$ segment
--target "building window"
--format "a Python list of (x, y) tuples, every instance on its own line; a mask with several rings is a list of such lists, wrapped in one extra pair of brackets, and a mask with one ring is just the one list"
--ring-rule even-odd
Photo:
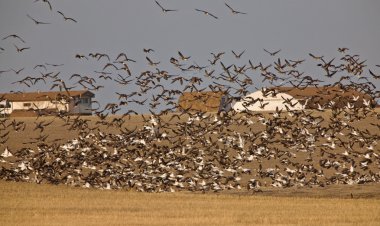
[(0, 108), (10, 108), (11, 106), (9, 101), (4, 101), (6, 102), (2, 102), (0, 105)]
[(26, 107), (31, 107), (31, 103), (23, 103), (23, 106)]
[(86, 104), (90, 103), (89, 102), (89, 98), (81, 98), (81, 103)]

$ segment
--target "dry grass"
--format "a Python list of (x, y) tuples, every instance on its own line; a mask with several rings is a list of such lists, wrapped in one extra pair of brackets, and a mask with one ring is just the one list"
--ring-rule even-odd
[(167, 193), (155, 194), (120, 191), (112, 191), (90, 190), (63, 186), (43, 185), (24, 183), (17, 183), (0, 181), (0, 225), (182, 225), (290, 225), (379, 225), (380, 219), (380, 201), (376, 199), (339, 199), (283, 197), (245, 196), (206, 194), (207, 195), (184, 193)]

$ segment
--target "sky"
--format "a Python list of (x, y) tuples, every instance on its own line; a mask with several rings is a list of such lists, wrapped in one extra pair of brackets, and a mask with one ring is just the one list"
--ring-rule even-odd
[[(59, 76), (69, 84), (74, 85), (81, 89), (80, 85), (69, 79), (73, 73), (97, 77), (94, 71), (101, 71), (107, 62), (104, 58), (98, 61), (92, 58), (88, 60), (75, 58), (77, 54), (86, 55), (97, 52), (108, 54), (113, 61), (121, 52), (137, 62), (128, 62), (134, 76), (139, 76), (141, 72), (148, 70), (155, 71), (155, 67), (149, 66), (145, 57), (149, 56), (153, 61), (160, 61), (159, 68), (175, 75), (196, 76), (196, 72), (182, 72), (172, 66), (168, 60), (172, 57), (178, 58), (178, 51), (191, 58), (187, 62), (205, 66), (212, 57), (210, 53), (225, 52), (223, 59), (226, 65), (235, 64), (243, 66), (250, 60), (255, 63), (261, 62), (266, 65), (273, 63), (278, 57), (290, 59), (307, 59), (301, 69), (317, 78), (322, 78), (322, 73), (308, 54), (322, 55), (329, 59), (339, 59), (342, 55), (336, 49), (344, 47), (349, 48), (349, 54), (358, 54), (370, 69), (380, 74), (380, 69), (374, 66), (380, 64), (380, 31), (379, 27), (380, 17), (380, 1), (374, 0), (318, 0), (237, 0), (233, 1), (175, 0), (160, 0), (159, 2), (164, 8), (178, 10), (174, 12), (163, 13), (154, 0), (131, 1), (127, 0), (68, 0), (62, 1), (50, 0), (52, 11), (46, 2), (30, 0), (0, 0), (0, 47), (5, 50), (0, 50), (0, 71), (25, 69), (17, 74), (12, 71), (0, 73), (0, 93), (15, 91), (48, 91), (52, 85), (39, 82), (31, 87), (14, 83), (27, 76), (39, 76), (41, 72), (60, 72)], [(108, 80), (99, 81), (98, 85), (105, 86), (94, 92), (97, 100), (103, 104), (117, 100), (116, 92), (127, 92), (139, 89), (133, 83), (123, 87)], [(252, 74), (253, 83), (252, 90), (265, 86), (259, 76)], [(60, 67), (34, 68), (37, 64), (64, 64)], [(218, 20), (194, 10), (197, 9), (206, 10), (218, 17)], [(225, 2), (233, 8), (246, 14), (235, 15), (226, 7)], [(1, 39), (15, 33), (24, 39), (25, 43), (13, 38)], [(65, 16), (74, 18), (77, 22), (65, 21), (57, 11), (63, 12)], [(146, 111), (146, 107), (131, 104), (130, 107), (142, 112)], [(265, 52), (264, 48), (270, 51), (282, 50), (274, 57)], [(27, 15), (37, 20), (50, 23), (36, 25)], [(245, 51), (238, 61), (230, 51), (238, 53)], [(147, 55), (142, 48), (151, 48), (155, 51)], [(166, 88), (177, 88), (175, 84), (163, 83)], [(19, 53), (14, 45), (19, 48), (31, 47)], [(116, 71), (111, 76), (118, 76)], [(373, 81), (378, 86), (380, 81)]]

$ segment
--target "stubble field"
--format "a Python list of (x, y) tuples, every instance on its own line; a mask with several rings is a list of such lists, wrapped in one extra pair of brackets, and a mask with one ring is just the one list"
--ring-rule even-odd
[(291, 197), (244, 195), (212, 194), (174, 193), (162, 193), (156, 194), (119, 191), (106, 191), (48, 185), (40, 185), (25, 183), (0, 182), (1, 191), (0, 196), (0, 225), (378, 225), (380, 221), (380, 199), (353, 199), (331, 198)]

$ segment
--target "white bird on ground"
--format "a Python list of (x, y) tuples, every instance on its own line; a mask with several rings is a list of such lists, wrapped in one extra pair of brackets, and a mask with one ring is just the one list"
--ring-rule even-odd
[(26, 169), (27, 169), (27, 168), (24, 162), (21, 162), (18, 166), (22, 172), (23, 171)]
[(244, 148), (244, 141), (239, 132), (238, 135), (239, 139), (239, 143), (238, 147), (242, 149)]
[(1, 155), (1, 157), (8, 158), (6, 157), (11, 157), (14, 155), (8, 150), (7, 146), (4, 151)]
[(369, 107), (371, 103), (371, 101), (369, 100), (363, 99), (363, 104), (367, 107)]

